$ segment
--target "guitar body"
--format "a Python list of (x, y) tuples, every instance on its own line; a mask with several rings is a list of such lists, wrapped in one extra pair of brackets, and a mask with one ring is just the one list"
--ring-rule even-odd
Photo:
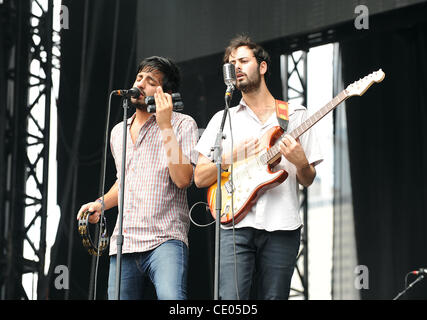
[[(280, 162), (281, 156), (279, 144), (274, 145), (277, 140), (281, 138), (283, 131), (280, 127), (273, 127), (260, 140), (261, 150), (268, 150), (268, 154), (260, 152), (258, 154), (237, 162), (233, 163), (233, 180), (228, 172), (222, 173), (221, 180), (221, 223), (225, 225), (229, 225), (233, 223), (233, 210), (234, 212), (234, 223), (236, 224), (243, 219), (263, 192), (280, 184), (288, 178), (288, 174), (285, 170), (281, 170), (274, 172), (271, 169)], [(380, 69), (355, 82), (350, 85), (327, 104), (311, 116), (291, 132), (288, 134), (295, 139), (299, 137), (342, 102), (348, 98), (357, 95), (361, 96), (374, 83), (382, 82), (386, 74)], [(216, 202), (217, 182), (208, 188), (208, 203), (212, 216), (216, 219)]]
[[(271, 169), (280, 162), (281, 157), (278, 157), (273, 163), (265, 164), (260, 163), (258, 155), (256, 155), (233, 163), (233, 181), (231, 182), (231, 172), (223, 172), (221, 176), (221, 195), (222, 199), (221, 218), (221, 224), (230, 226), (233, 222), (233, 214), (232, 205), (234, 205), (234, 223), (236, 224), (243, 219), (250, 210), (262, 193), (269, 189), (274, 188), (286, 180), (288, 173), (284, 170), (280, 170), (274, 173)], [(272, 127), (260, 140), (260, 150), (269, 149), (278, 140), (284, 131), (279, 127)], [(208, 203), (212, 216), (216, 218), (216, 195), (218, 187), (217, 182), (209, 187), (207, 197)], [(231, 192), (234, 188), (234, 199), (232, 199), (233, 193)]]

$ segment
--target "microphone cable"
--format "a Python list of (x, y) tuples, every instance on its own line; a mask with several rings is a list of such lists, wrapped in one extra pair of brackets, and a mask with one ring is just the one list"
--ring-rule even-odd
[[(239, 294), (238, 283), (237, 263), (236, 244), (235, 232), (234, 207), (234, 189), (233, 174), (234, 166), (233, 168), (234, 158), (234, 142), (232, 129), (231, 114), (229, 110), (233, 92), (234, 92), (236, 84), (236, 78), (235, 67), (232, 63), (227, 63), (223, 65), (223, 71), (224, 81), (227, 86), (225, 101), (226, 105), (226, 110), (229, 121), (231, 149), (230, 177), (231, 189), (231, 199), (232, 221), (233, 244), (234, 264), (234, 278), (237, 300), (240, 300)], [(220, 188), (222, 186), (217, 186)]]
[(408, 286), (408, 279), (409, 275), (414, 274), (412, 270), (411, 272), (406, 273), (405, 278), (405, 285), (404, 290), (397, 295), (391, 300), (397, 300), (402, 296), (417, 283), (423, 279), (424, 279), (424, 275), (422, 273), (421, 275), (417, 277), (417, 279), (410, 284)]
[[(99, 223), (102, 224), (104, 220), (104, 216), (105, 206), (104, 200), (105, 184), (107, 152), (108, 146), (109, 127), (111, 106), (111, 102), (114, 91), (110, 93), (108, 103), (106, 121), (104, 137), (104, 145), (101, 164), (101, 181), (100, 185), (101, 193), (100, 198), (102, 199), (101, 206), (101, 214), (100, 218)], [(97, 279), (99, 262), (100, 252), (100, 246), (102, 229), (100, 224), (99, 229), (97, 251), (95, 267), (94, 284), (94, 289), (93, 300), (96, 300), (97, 290)]]
[[(232, 187), (231, 191), (232, 221), (233, 243), (234, 267), (234, 280), (237, 298), (237, 300), (240, 300), (239, 293), (238, 285), (237, 268), (237, 259), (236, 248), (235, 233), (234, 210), (234, 195), (233, 172), (233, 161), (231, 161), (230, 168), (230, 182)], [(204, 201), (200, 201), (192, 205), (189, 211), (189, 217), (191, 222), (198, 227), (207, 227), (215, 223), (216, 219), (206, 224), (200, 224), (195, 222), (192, 217), (192, 212), (195, 207), (200, 204), (208, 205)], [(234, 139), (233, 139), (231, 119), (231, 113), (229, 112), (229, 108), (227, 108), (227, 113), (229, 121), (230, 134), (231, 140), (231, 156), (233, 160)], [(207, 211), (210, 209), (207, 206)], [(218, 218), (221, 219), (222, 216)]]
[(233, 155), (234, 147), (234, 141), (232, 129), (231, 114), (229, 111), (229, 108), (227, 108), (228, 115), (229, 121), (230, 134), (231, 144), (231, 152), (232, 158), (230, 166), (230, 180), (232, 188), (231, 189), (231, 199), (232, 221), (233, 243), (234, 265), (234, 270), (235, 278), (234, 276), (235, 283), (235, 287), (237, 300), (240, 300), (238, 284), (238, 280), (237, 259), (236, 247), (235, 232), (235, 226), (234, 215), (235, 217), (234, 208), (234, 190), (233, 173), (234, 169), (233, 165), (234, 161), (233, 162), (234, 154)]

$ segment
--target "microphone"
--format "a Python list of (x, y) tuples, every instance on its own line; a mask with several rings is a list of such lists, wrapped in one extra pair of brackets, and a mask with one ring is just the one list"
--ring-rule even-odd
[(422, 274), (426, 274), (427, 276), (427, 268), (420, 268), (420, 269), (413, 271), (409, 272), (412, 274), (417, 275)]
[[(184, 108), (184, 106), (180, 93), (173, 93), (171, 94), (173, 106), (173, 111), (182, 111)], [(154, 96), (148, 96), (145, 98), (145, 102), (147, 106), (147, 112), (150, 113), (155, 113), (156, 111), (155, 99)]]
[(117, 95), (125, 97), (129, 97), (138, 98), (141, 94), (140, 90), (138, 88), (134, 87), (128, 90), (116, 90), (112, 92), (116, 95)]
[(236, 83), (236, 78), (235, 67), (232, 63), (227, 63), (223, 65), (223, 72), (224, 82), (227, 87), (227, 89), (225, 95), (226, 100), (231, 100), (233, 91), (235, 87)]
[(236, 84), (236, 78), (235, 67), (234, 65), (230, 63), (227, 63), (223, 65), (223, 69), (224, 83), (225, 83), (227, 87), (232, 86), (234, 87)]

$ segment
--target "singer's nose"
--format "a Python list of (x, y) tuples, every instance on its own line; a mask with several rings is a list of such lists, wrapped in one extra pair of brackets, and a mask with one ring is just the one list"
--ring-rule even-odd
[(144, 80), (142, 79), (136, 82), (136, 87), (139, 89), (143, 89), (144, 87)]
[(229, 62), (229, 64), (233, 65), (237, 71), (237, 65), (238, 61), (231, 61), (233, 62)]
[(239, 62), (239, 64), (237, 63), (233, 65), (235, 66), (235, 72), (236, 74), (241, 71), (241, 67)]

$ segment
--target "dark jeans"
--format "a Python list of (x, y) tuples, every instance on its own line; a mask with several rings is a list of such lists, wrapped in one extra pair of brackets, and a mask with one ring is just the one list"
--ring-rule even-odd
[[(237, 278), (239, 298), (236, 293), (235, 260), (233, 242), (233, 229), (221, 230), (220, 257), (220, 286), (219, 290), (220, 298), (226, 300), (234, 300), (238, 298), (243, 300), (252, 299), (278, 299), (285, 300), (289, 298), (290, 286), (292, 277), (300, 244), (300, 229), (289, 231), (279, 231), (269, 232), (252, 228), (235, 228), (235, 239), (237, 266)], [(253, 289), (252, 296), (250, 290)]]
[[(182, 241), (174, 240), (168, 240), (156, 248), (147, 252), (123, 254), (122, 259), (120, 294), (120, 300), (139, 300), (143, 298), (144, 279), (148, 276), (155, 288), (158, 300), (183, 300), (187, 298), (187, 276), (188, 254), (188, 248)], [(115, 255), (110, 257), (110, 265), (108, 285), (108, 299), (115, 299), (116, 260), (117, 256)]]

